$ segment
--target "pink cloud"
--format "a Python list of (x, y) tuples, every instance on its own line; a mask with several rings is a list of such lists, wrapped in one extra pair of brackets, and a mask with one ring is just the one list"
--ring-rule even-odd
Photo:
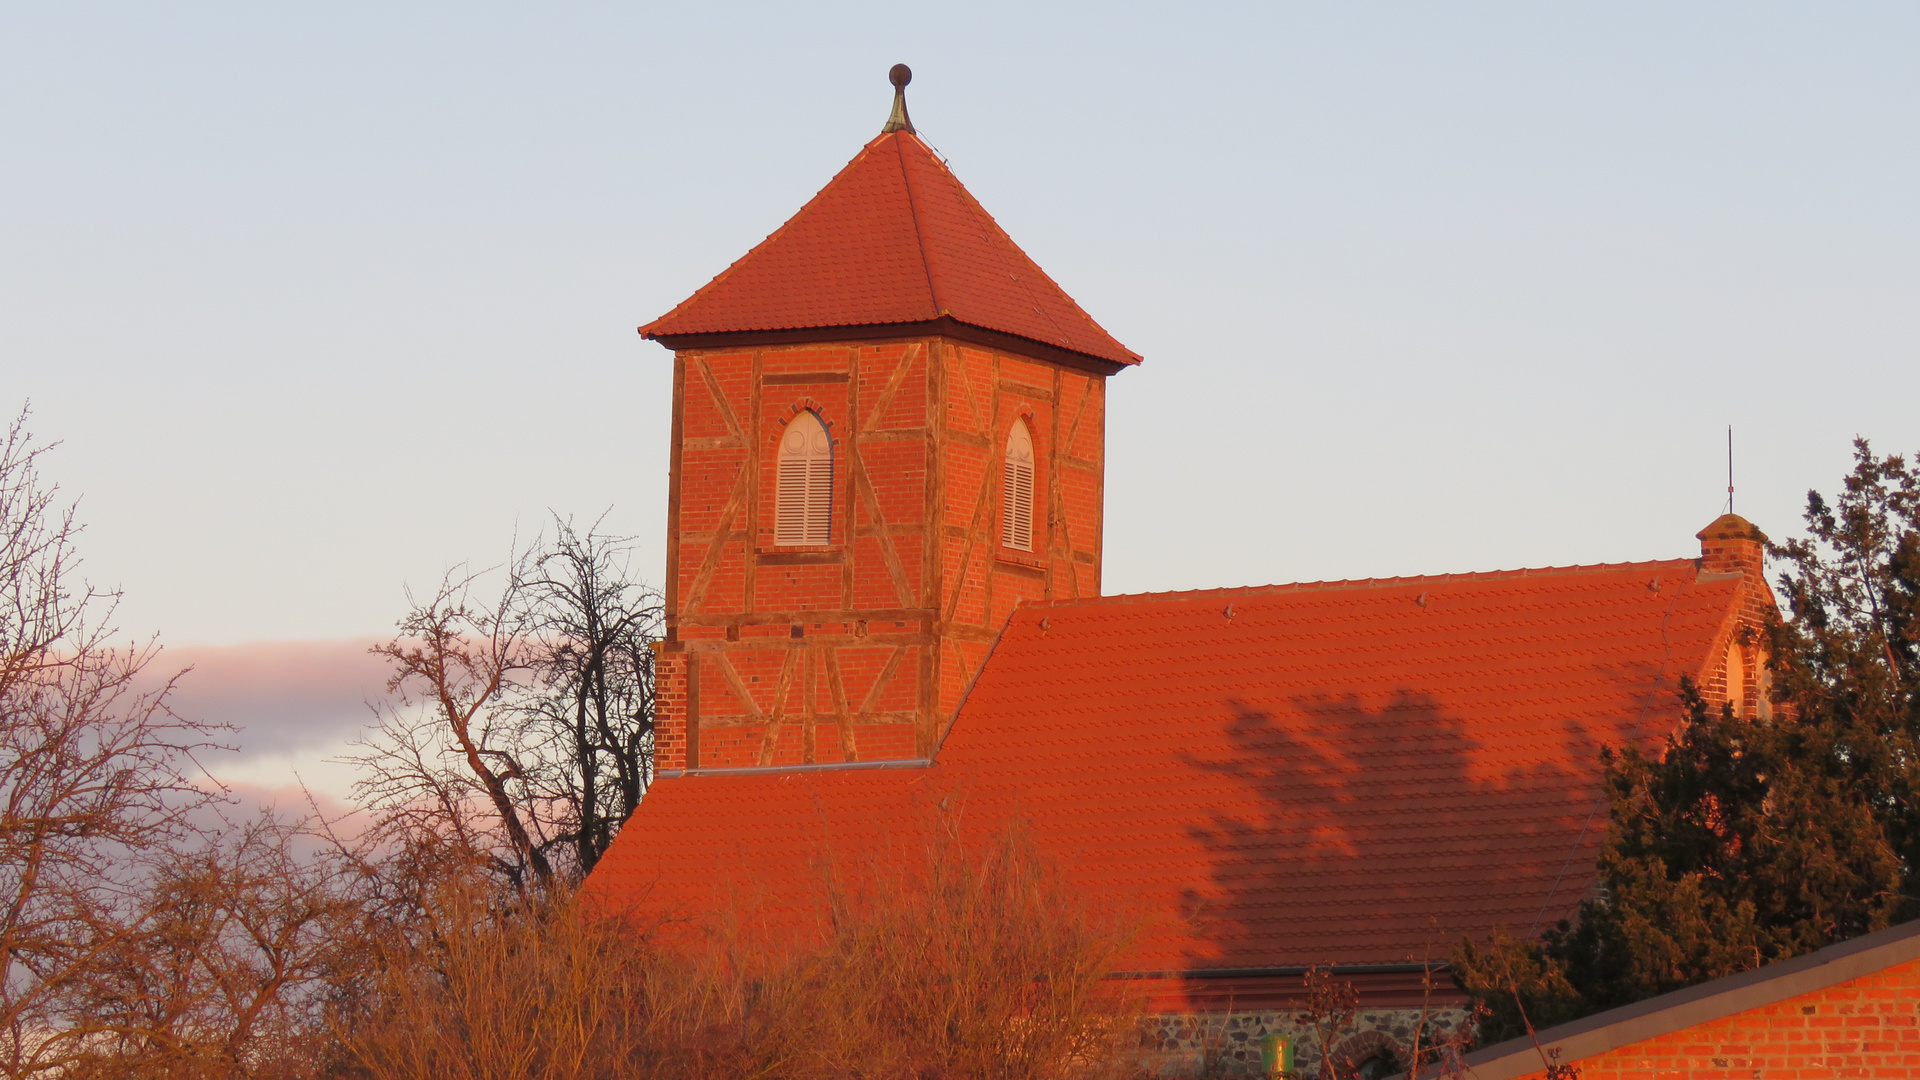
[(208, 645), (167, 646), (147, 671), (156, 680), (186, 668), (172, 700), (175, 712), (184, 717), (231, 725), (237, 730), (221, 740), (235, 745), (244, 753), (287, 753), (327, 745), (364, 727), (371, 718), (367, 703), (386, 699), (387, 662), (368, 652), (376, 639), (258, 642), (222, 646)]

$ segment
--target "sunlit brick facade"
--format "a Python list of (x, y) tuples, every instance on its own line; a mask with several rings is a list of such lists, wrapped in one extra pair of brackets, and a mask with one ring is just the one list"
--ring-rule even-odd
[[(668, 580), (669, 637), (661, 655), (660, 767), (667, 768), (769, 765), (926, 757), (1009, 613), (1020, 601), (1099, 595), (1105, 376), (941, 336), (903, 339), (681, 350), (675, 357)], [(775, 543), (776, 455), (787, 423), (807, 410), (821, 418), (834, 440), (831, 531), (825, 545), (784, 546)], [(1002, 544), (1002, 456), (1011, 426), (1024, 419), (1036, 448), (1034, 534), (1030, 552)]]

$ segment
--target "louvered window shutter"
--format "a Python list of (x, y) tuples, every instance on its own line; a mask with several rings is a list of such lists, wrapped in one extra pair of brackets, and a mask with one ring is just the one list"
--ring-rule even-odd
[(832, 506), (832, 457), (831, 442), (823, 424), (813, 412), (802, 412), (791, 421), (783, 435), (779, 453), (776, 504), (775, 543), (780, 546), (816, 546), (829, 544)]
[(828, 543), (830, 530), (832, 465), (830, 457), (816, 457), (808, 463), (807, 492), (803, 544), (824, 545)]
[(1024, 422), (1017, 420), (1009, 434), (1003, 470), (1003, 491), (1001, 525), (1001, 538), (1003, 546), (1024, 551), (1033, 550), (1034, 458), (1031, 436)]

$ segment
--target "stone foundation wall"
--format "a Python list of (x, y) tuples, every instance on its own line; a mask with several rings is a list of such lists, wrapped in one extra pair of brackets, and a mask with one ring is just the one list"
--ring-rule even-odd
[[(1263, 1038), (1271, 1033), (1292, 1039), (1296, 1074), (1313, 1077), (1319, 1072), (1323, 1050), (1312, 1028), (1295, 1023), (1292, 1009), (1227, 1013), (1169, 1014), (1147, 1017), (1143, 1041), (1150, 1065), (1161, 1077), (1196, 1078), (1252, 1077), (1261, 1075)], [(1419, 1008), (1364, 1010), (1358, 1013), (1354, 1026), (1335, 1040), (1335, 1058), (1358, 1063), (1383, 1050), (1393, 1053), (1402, 1065), (1408, 1059), (1422, 1012)], [(1465, 1007), (1431, 1008), (1421, 1043), (1428, 1046), (1447, 1037), (1469, 1017)]]

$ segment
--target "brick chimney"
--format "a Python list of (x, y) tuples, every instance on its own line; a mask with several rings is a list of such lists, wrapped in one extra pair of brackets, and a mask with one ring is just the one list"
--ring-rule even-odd
[(1764, 558), (1766, 537), (1755, 525), (1736, 514), (1728, 513), (1716, 519), (1696, 535), (1702, 544), (1700, 565), (1701, 573), (1743, 573), (1756, 583), (1764, 583)]

